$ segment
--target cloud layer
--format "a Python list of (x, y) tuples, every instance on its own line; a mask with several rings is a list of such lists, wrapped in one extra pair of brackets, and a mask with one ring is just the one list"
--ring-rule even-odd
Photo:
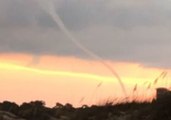
[[(54, 0), (54, 4), (56, 5), (56, 10), (67, 27), (79, 40), (85, 46), (105, 59), (109, 59), (122, 61), (137, 62), (150, 66), (166, 67), (171, 68), (170, 58), (171, 60), (171, 36), (170, 32), (171, 24), (170, 22), (171, 18), (170, 14), (171, 10), (170, 6), (171, 1), (149, 0), (140, 1), (134, 0), (121, 1), (117, 0), (96, 0), (90, 1), (84, 0)], [(0, 0), (0, 52), (3, 53), (9, 52), (10, 53), (27, 53), (35, 55), (51, 54), (52, 55), (68, 55), (80, 57), (88, 57), (71, 42), (68, 39), (60, 30), (49, 14), (44, 11), (38, 3), (38, 0)]]

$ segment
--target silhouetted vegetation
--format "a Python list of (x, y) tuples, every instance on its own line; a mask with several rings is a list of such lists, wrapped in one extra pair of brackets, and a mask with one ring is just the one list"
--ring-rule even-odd
[(10, 119), (6, 119), (9, 117), (3, 117), (3, 115), (10, 116), (16, 116), (14, 120), (19, 120), (16, 118), (22, 118), (26, 120), (171, 120), (171, 92), (165, 89), (161, 89), (157, 91), (158, 95), (156, 100), (155, 101), (154, 99), (152, 103), (146, 103), (148, 102), (142, 103), (133, 102), (129, 103), (122, 103), (114, 105), (112, 104), (114, 103), (107, 103), (103, 105), (98, 106), (94, 105), (89, 107), (87, 105), (83, 105), (83, 106), (79, 108), (75, 108), (70, 104), (69, 103), (64, 105), (57, 103), (54, 107), (50, 108), (45, 106), (45, 102), (41, 101), (33, 101), (28, 103), (24, 103), (20, 106), (13, 102), (5, 101), (1, 103), (0, 104), (0, 120), (12, 120)]

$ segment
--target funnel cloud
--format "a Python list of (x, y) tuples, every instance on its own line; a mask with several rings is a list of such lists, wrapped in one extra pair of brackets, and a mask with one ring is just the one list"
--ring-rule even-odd
[[(115, 76), (119, 83), (122, 89), (124, 94), (125, 94), (125, 97), (127, 97), (127, 94), (123, 83), (120, 77), (116, 72), (110, 65), (103, 61), (103, 59), (99, 56), (93, 52), (91, 51), (79, 42), (80, 41), (76, 39), (70, 32), (66, 27), (65, 25), (57, 13), (54, 6), (52, 2), (49, 1), (47, 2), (44, 1), (48, 7), (48, 9), (44, 9), (45, 10), (48, 12), (56, 23), (64, 34), (68, 37), (70, 41), (71, 41), (81, 50), (86, 54), (91, 57), (95, 59), (99, 60), (99, 62), (103, 65)], [(43, 6), (45, 5), (42, 5), (43, 8), (44, 8)], [(40, 3), (41, 5), (41, 2)]]

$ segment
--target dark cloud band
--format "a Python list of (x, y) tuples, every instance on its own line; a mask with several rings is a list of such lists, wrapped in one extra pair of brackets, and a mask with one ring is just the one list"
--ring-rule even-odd
[[(109, 59), (125, 61), (139, 62), (143, 64), (162, 67), (171, 67), (170, 60), (170, 53), (171, 49), (169, 45), (171, 44), (170, 25), (170, 19), (171, 21), (170, 12), (171, 10), (167, 4), (171, 4), (167, 1), (157, 1), (151, 0), (147, 3), (139, 4), (133, 0), (128, 0), (129, 3), (118, 2), (114, 0), (110, 4), (106, 1), (102, 0), (91, 2), (92, 1), (62, 0), (57, 6), (56, 10), (58, 11), (61, 18), (69, 29), (85, 46), (105, 59)], [(0, 0), (0, 52), (9, 52), (26, 53), (40, 55), (46, 54), (57, 55), (71, 55), (86, 58), (87, 56), (82, 52), (63, 34), (50, 16), (38, 6), (36, 0), (24, 1), (26, 0)]]

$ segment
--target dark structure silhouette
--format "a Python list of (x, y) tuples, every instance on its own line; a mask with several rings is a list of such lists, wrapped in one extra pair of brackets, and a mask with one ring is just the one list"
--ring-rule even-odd
[(167, 98), (166, 99), (168, 98), (166, 97), (171, 97), (171, 91), (165, 88), (157, 88), (156, 91), (156, 99), (159, 100)]

